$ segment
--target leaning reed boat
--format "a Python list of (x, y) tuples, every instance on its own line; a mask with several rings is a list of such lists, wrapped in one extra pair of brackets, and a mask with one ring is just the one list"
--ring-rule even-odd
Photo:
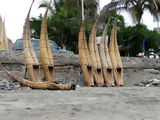
[(97, 44), (96, 39), (96, 35), (98, 24), (98, 20), (97, 20), (92, 29), (89, 40), (89, 49), (93, 65), (93, 68), (94, 78), (97, 86), (103, 86), (104, 84), (103, 76), (102, 71), (101, 61), (99, 55)]
[(41, 27), (40, 42), (40, 55), (42, 67), (44, 74), (46, 80), (49, 81), (55, 82), (54, 75), (54, 64), (53, 57), (49, 42), (48, 38), (47, 25), (47, 20), (46, 22), (47, 18), (48, 8), (47, 8), (43, 18)]
[(79, 34), (78, 42), (79, 56), (81, 68), (84, 76), (85, 81), (88, 87), (89, 86), (94, 86), (93, 74), (93, 70), (92, 63), (88, 48), (86, 38), (85, 32), (85, 28), (86, 20), (84, 20), (81, 26)]
[(40, 89), (47, 90), (45, 89), (52, 90), (75, 90), (76, 86), (75, 88), (75, 85), (70, 85), (62, 84), (58, 84), (51, 82), (36, 82), (30, 81), (26, 79), (22, 79), (22, 78), (15, 76), (17, 75), (12, 74), (4, 68), (4, 69), (8, 76), (9, 76), (16, 81), (24, 85), (25, 86), (35, 89)]
[(105, 26), (101, 39), (99, 51), (100, 51), (100, 55), (102, 66), (102, 68), (104, 80), (106, 84), (106, 86), (115, 86), (113, 76), (112, 65), (109, 52), (108, 49), (108, 44), (107, 46), (108, 40), (106, 39), (109, 23), (111, 21), (108, 21), (108, 22)]
[(112, 64), (113, 70), (114, 79), (117, 86), (122, 86), (123, 84), (123, 68), (121, 59), (118, 47), (117, 38), (117, 20), (116, 20), (113, 26), (111, 35), (110, 40), (109, 52), (111, 57)]

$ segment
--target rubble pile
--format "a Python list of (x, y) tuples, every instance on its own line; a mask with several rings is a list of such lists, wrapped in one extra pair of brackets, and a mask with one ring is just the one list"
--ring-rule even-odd
[(145, 80), (141, 81), (138, 85), (139, 86), (152, 87), (156, 86), (159, 87), (160, 85), (160, 79), (155, 78), (150, 80)]
[(20, 90), (26, 88), (24, 87), (18, 82), (16, 82), (10, 79), (8, 79), (2, 78), (4, 79), (0, 78), (0, 89), (7, 90)]

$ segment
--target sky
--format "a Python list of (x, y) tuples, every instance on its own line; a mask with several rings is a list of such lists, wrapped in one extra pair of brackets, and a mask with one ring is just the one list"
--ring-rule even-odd
[[(25, 20), (27, 14), (32, 0), (0, 0), (0, 14), (3, 20), (5, 20), (5, 24), (7, 36), (9, 38), (10, 38), (14, 43), (17, 39), (22, 38), (23, 28), (23, 27)], [(39, 4), (43, 1), (41, 0), (35, 0), (34, 4), (33, 5), (31, 13), (31, 17), (38, 17), (40, 13), (44, 14), (45, 9), (42, 8), (38, 9)], [(156, 27), (156, 23), (153, 23), (153, 17), (147, 12), (146, 11), (142, 19), (143, 23), (147, 25), (149, 29), (153, 30), (154, 27)], [(133, 23), (130, 18), (129, 14), (125, 13), (127, 12), (122, 12), (124, 13), (120, 13), (124, 16), (126, 24), (127, 25), (133, 25)], [(100, 9), (102, 9), (104, 5), (108, 4), (111, 0), (100, 0)]]

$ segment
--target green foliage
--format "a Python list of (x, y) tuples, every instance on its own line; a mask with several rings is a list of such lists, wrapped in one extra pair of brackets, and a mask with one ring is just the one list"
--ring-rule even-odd
[(110, 22), (108, 32), (109, 37), (111, 34), (112, 28), (116, 19), (118, 20), (117, 25), (118, 29), (126, 27), (125, 26), (125, 21), (123, 16), (121, 15), (115, 14), (111, 16), (106, 18), (105, 22), (106, 20), (106, 24), (110, 18)]
[[(73, 51), (76, 53), (78, 53), (78, 37), (81, 24), (81, 1), (79, 0), (75, 1), (71, 0), (54, 0), (49, 8), (50, 14), (48, 14), (47, 22), (47, 26), (48, 34), (50, 40), (54, 40), (60, 47), (65, 48), (69, 50)], [(33, 39), (34, 38), (40, 38), (40, 34), (42, 18), (42, 15), (41, 15), (37, 18), (31, 18), (30, 22), (30, 26)], [(86, 27), (86, 33), (88, 39), (92, 26), (92, 24), (87, 24)], [(89, 8), (88, 8), (91, 12), (92, 4), (94, 3), (93, 1), (91, 2), (87, 0), (85, 0), (85, 6), (87, 6), (88, 4)], [(46, 3), (41, 4), (40, 7), (47, 7), (48, 5), (48, 3), (44, 2)], [(95, 2), (98, 0), (94, 0)]]
[[(53, 5), (49, 8), (50, 12), (50, 14), (48, 14), (47, 23), (48, 35), (50, 40), (54, 40), (59, 46), (75, 52), (76, 54), (78, 51), (78, 36), (81, 24), (81, 1), (79, 0), (75, 1), (71, 0), (53, 0)], [(121, 55), (126, 55), (135, 56), (140, 52), (142, 52), (142, 43), (145, 38), (146, 40), (145, 47), (145, 51), (148, 51), (149, 48), (153, 48), (157, 52), (160, 45), (160, 36), (157, 32), (148, 30), (146, 26), (141, 24), (137, 24), (136, 26), (132, 27), (125, 27), (125, 22), (123, 16), (115, 14), (110, 17), (110, 19), (110, 20), (110, 24), (108, 32), (109, 37), (110, 36), (113, 25), (116, 18), (118, 19), (118, 24), (117, 22), (118, 28), (118, 44), (123, 47), (121, 47), (120, 52), (121, 50)], [(40, 34), (42, 18), (42, 14), (37, 18), (31, 18), (30, 22), (30, 26), (33, 39), (34, 38), (40, 38)], [(94, 0), (94, 4), (89, 0), (85, 0), (85, 7), (89, 6), (88, 11), (89, 15), (93, 15), (94, 19), (95, 15), (90, 13), (97, 9), (94, 9), (97, 4), (97, 0)], [(92, 23), (92, 24), (87, 24), (86, 27), (86, 32), (87, 40), (88, 40), (92, 27), (93, 27), (93, 23), (91, 21), (91, 17), (88, 17), (88, 22), (86, 23)], [(46, 7), (49, 5), (45, 4), (43, 4), (39, 7)], [(102, 30), (97, 30), (99, 31), (98, 35), (102, 35)], [(106, 24), (109, 19), (105, 17), (105, 20)], [(94, 8), (91, 7), (93, 6)]]
[(70, 15), (68, 15), (68, 13), (63, 9), (61, 9), (61, 11), (55, 14), (50, 16), (50, 21), (48, 25), (48, 31), (49, 35), (48, 33), (50, 39), (55, 41), (59, 46), (63, 47), (65, 46), (68, 50), (77, 51), (77, 47), (78, 35), (80, 26), (80, 22), (77, 18)]
[(42, 19), (42, 14), (39, 14), (41, 15), (37, 18), (32, 17), (30, 21), (31, 35), (32, 39), (33, 38), (39, 39), (40, 38), (40, 34)]
[(121, 50), (122, 55), (127, 55), (129, 54), (131, 56), (136, 56), (138, 53), (143, 52), (142, 47), (143, 42), (144, 38), (146, 40), (145, 45), (145, 51), (148, 51), (150, 47), (151, 48), (152, 48), (157, 52), (159, 48), (160, 44), (160, 36), (157, 32), (148, 30), (146, 26), (142, 24), (137, 24), (136, 26), (132, 27), (121, 28), (119, 32), (118, 33), (118, 39), (121, 46), (122, 44), (123, 50), (122, 52)]
[[(123, 16), (115, 14), (114, 15), (110, 17), (110, 23), (108, 33), (109, 39), (110, 37), (113, 25), (116, 19), (118, 19), (117, 27), (118, 41), (119, 46), (122, 46), (119, 48), (122, 56), (127, 56), (129, 54), (131, 56), (136, 56), (138, 53), (143, 52), (142, 49), (143, 40), (145, 39), (146, 40), (145, 45), (145, 49), (146, 53), (149, 49), (149, 48), (153, 48), (157, 53), (160, 46), (160, 33), (159, 35), (156, 31), (152, 31), (146, 28), (148, 27), (143, 24), (138, 24), (135, 26), (133, 26), (125, 27), (125, 22)], [(107, 23), (109, 19), (107, 16), (106, 20), (106, 24)]]
[[(103, 13), (111, 12), (111, 11), (115, 12), (116, 11), (120, 11), (125, 10), (131, 14), (133, 21), (134, 22), (140, 24), (141, 22), (142, 17), (145, 11), (149, 11), (151, 14), (157, 18), (157, 14), (160, 10), (159, 7), (160, 9), (160, 1), (158, 0), (111, 0), (111, 1), (108, 5), (104, 6), (103, 10), (101, 11), (102, 15), (102, 16), (106, 14)], [(157, 8), (158, 6), (158, 10)]]

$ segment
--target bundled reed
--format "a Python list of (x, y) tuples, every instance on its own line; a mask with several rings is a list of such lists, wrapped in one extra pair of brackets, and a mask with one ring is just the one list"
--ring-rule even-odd
[(22, 84), (27, 87), (29, 87), (35, 89), (40, 89), (47, 90), (45, 89), (52, 90), (75, 90), (76, 86), (74, 85), (59, 84), (58, 84), (51, 82), (36, 82), (30, 81), (26, 79), (22, 79), (22, 78), (15, 76), (17, 75), (12, 74), (8, 71), (5, 69), (4, 68), (5, 71), (8, 75), (9, 76), (16, 81)]
[(115, 82), (117, 86), (122, 86), (123, 84), (123, 68), (121, 59), (118, 46), (117, 39), (117, 20), (116, 20), (112, 29), (112, 31), (110, 39), (109, 54), (110, 52), (111, 59), (113, 70), (113, 74)]
[(47, 19), (48, 7), (44, 15), (42, 22), (41, 28), (40, 41), (40, 55), (42, 66), (42, 70), (43, 68), (44, 75), (47, 81), (50, 81), (55, 82), (54, 77), (54, 64), (53, 57), (50, 46), (48, 38), (47, 25), (46, 21)]
[(96, 39), (96, 35), (98, 24), (98, 20), (97, 20), (92, 29), (89, 40), (89, 49), (91, 57), (92, 62), (93, 64), (93, 68), (94, 78), (97, 86), (103, 86), (104, 84), (103, 76), (101, 66), (102, 68), (101, 61), (99, 55), (97, 44)]
[(86, 40), (85, 29), (86, 20), (84, 20), (82, 24), (80, 29), (78, 42), (79, 54), (80, 63), (81, 67), (84, 77), (84, 78), (86, 82), (87, 86), (94, 86), (93, 74), (93, 70), (92, 63), (88, 48)]
[(27, 69), (29, 73), (29, 75), (32, 81), (35, 82), (40, 82), (41, 80), (40, 75), (40, 71), (39, 64), (36, 54), (32, 45), (31, 39), (30, 36), (30, 26), (29, 19), (30, 13), (34, 0), (33, 0), (31, 6), (27, 15), (23, 30), (23, 42), (24, 54), (26, 62)]
[[(41, 54), (40, 54), (42, 59), (41, 60), (43, 61), (42, 66), (44, 73), (45, 76), (47, 81), (45, 82), (41, 82), (40, 73), (39, 63), (34, 50), (32, 44), (30, 36), (29, 21), (30, 12), (33, 4), (34, 0), (33, 1), (30, 8), (25, 22), (23, 36), (23, 45), (25, 58), (27, 66), (27, 69), (32, 80), (33, 81), (26, 80), (28, 79), (23, 79), (14, 75), (9, 72), (4, 68), (5, 72), (12, 78), (27, 87), (28, 87), (36, 89), (42, 89), (47, 90), (45, 89), (54, 90), (75, 90), (76, 86), (75, 85), (57, 84), (54, 80), (54, 69), (53, 58), (48, 40), (47, 28), (46, 24), (46, 20), (48, 9), (47, 7), (47, 9), (43, 19), (41, 30), (41, 43), (40, 51), (41, 49)], [(45, 73), (48, 72), (47, 74)], [(43, 45), (44, 43), (44, 47)]]
[(8, 45), (8, 40), (6, 34), (5, 23), (6, 22), (2, 21), (1, 15), (0, 17), (0, 50), (9, 50)]
[(111, 21), (107, 21), (109, 22), (105, 25), (105, 28), (102, 35), (100, 44), (100, 48), (99, 52), (100, 50), (100, 55), (102, 66), (102, 68), (104, 80), (106, 84), (106, 86), (115, 86), (114, 82), (113, 75), (112, 65), (109, 52), (108, 49), (108, 44), (107, 46), (108, 40), (106, 39), (109, 23)]

